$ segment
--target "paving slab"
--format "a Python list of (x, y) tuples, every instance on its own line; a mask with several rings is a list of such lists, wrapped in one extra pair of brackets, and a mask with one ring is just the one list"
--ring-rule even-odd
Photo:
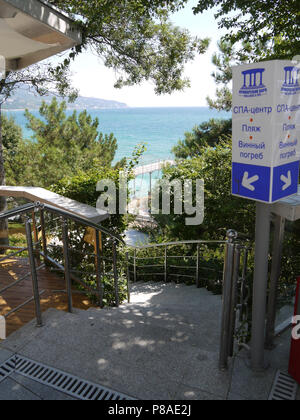
[(8, 378), (36, 396), (38, 399), (52, 401), (64, 401), (75, 400), (75, 399), (67, 395), (52, 388), (20, 375), (15, 373), (14, 373)]
[(41, 398), (26, 388), (22, 385), (16, 382), (10, 378), (6, 379), (0, 383), (0, 400), (3, 401), (13, 401), (24, 400), (28, 401), (37, 400), (41, 400)]
[(1, 349), (0, 347), (0, 365), (4, 363), (6, 361), (11, 357), (12, 357), (14, 353), (10, 351), (3, 348)]

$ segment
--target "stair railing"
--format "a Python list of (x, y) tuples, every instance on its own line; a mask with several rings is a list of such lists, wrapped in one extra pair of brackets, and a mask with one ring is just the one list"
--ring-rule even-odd
[[(210, 272), (215, 281), (218, 277), (221, 282), (223, 271), (223, 267), (213, 267), (206, 264), (205, 253), (204, 248), (214, 247), (215, 249), (226, 246), (226, 241), (204, 241), (198, 240), (196, 241), (181, 241), (135, 247), (131, 247), (134, 251), (130, 253), (129, 260), (129, 276), (131, 281), (135, 282), (142, 278), (151, 278), (159, 279), (166, 283), (173, 280), (178, 281), (184, 279), (191, 282), (195, 282), (198, 288), (205, 286), (211, 279), (207, 278), (207, 273)], [(185, 247), (185, 252), (179, 255), (175, 254), (178, 249), (182, 250)], [(151, 255), (141, 255), (146, 252)]]
[[(52, 266), (55, 270), (64, 274), (65, 284), (65, 290), (60, 290), (56, 292), (65, 292), (67, 295), (69, 313), (73, 311), (73, 293), (72, 282), (78, 283), (87, 292), (97, 297), (100, 307), (104, 307), (104, 294), (105, 290), (104, 277), (112, 278), (115, 300), (115, 306), (119, 306), (120, 302), (119, 291), (119, 271), (118, 245), (124, 245), (123, 239), (118, 235), (101, 226), (68, 211), (63, 210), (50, 205), (38, 203), (27, 204), (5, 212), (0, 214), (0, 220), (13, 218), (21, 216), (25, 223), (27, 247), (22, 247), (0, 246), (0, 249), (13, 250), (13, 252), (0, 259), (0, 262), (7, 261), (27, 251), (29, 259), (30, 272), (20, 278), (14, 282), (0, 289), (1, 294), (20, 283), (31, 275), (32, 281), (33, 294), (32, 298), (15, 308), (5, 315), (6, 318), (18, 311), (30, 302), (34, 301), (37, 322), (37, 326), (42, 326), (41, 296), (45, 291), (39, 291), (38, 272), (48, 265)], [(79, 225), (93, 230), (95, 239), (94, 253), (83, 253), (76, 249), (72, 249), (70, 241), (70, 222), (74, 222)], [(71, 261), (71, 253), (74, 252), (81, 254), (82, 258), (93, 257), (96, 276), (96, 286), (91, 286), (77, 276), (78, 271), (72, 270)], [(61, 235), (62, 239), (58, 245), (52, 245), (48, 243), (48, 235), (46, 231), (45, 214), (56, 216), (61, 228)], [(60, 262), (50, 256), (49, 248), (52, 246), (62, 249), (63, 261)], [(103, 253), (101, 250), (104, 242), (102, 237), (106, 237), (106, 246), (111, 248), (111, 258), (104, 257)], [(43, 264), (37, 265), (42, 257), (44, 261)], [(129, 293), (129, 278), (127, 278), (127, 289)], [(40, 226), (37, 226), (37, 219), (39, 216)], [(109, 266), (109, 272), (104, 268)], [(39, 238), (39, 232), (41, 236), (41, 241)], [(34, 232), (34, 242), (32, 238)]]

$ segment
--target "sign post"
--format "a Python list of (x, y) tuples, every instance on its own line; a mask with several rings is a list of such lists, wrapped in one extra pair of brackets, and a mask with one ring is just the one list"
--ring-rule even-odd
[(233, 142), (232, 191), (233, 195), (257, 201), (255, 252), (255, 260), (252, 331), (251, 356), (252, 369), (256, 371), (265, 370), (264, 352), (266, 325), (266, 314), (268, 275), (268, 264), (271, 210), (271, 204), (297, 193), (299, 181), (300, 155), (300, 68), (288, 61), (271, 61), (240, 66), (233, 68)]

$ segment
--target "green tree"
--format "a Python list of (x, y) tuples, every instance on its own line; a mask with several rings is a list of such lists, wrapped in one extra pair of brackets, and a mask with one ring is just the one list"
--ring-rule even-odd
[[(204, 147), (198, 157), (181, 161), (176, 166), (168, 168), (164, 170), (164, 177), (170, 181), (178, 179), (184, 182), (184, 180), (195, 180), (203, 179), (205, 184), (205, 213), (204, 224), (197, 226), (186, 226), (185, 221), (187, 215), (177, 215), (173, 213), (169, 216), (165, 216), (159, 215), (155, 217), (158, 223), (162, 228), (168, 240), (210, 239), (224, 239), (228, 229), (232, 228), (253, 238), (254, 234), (255, 218), (255, 203), (231, 196), (231, 163), (232, 157), (231, 139), (227, 138), (222, 140), (213, 147)], [(174, 203), (174, 190), (171, 194), (171, 202)], [(196, 191), (194, 187), (194, 198)]]
[[(14, 163), (18, 147), (22, 139), (22, 131), (20, 127), (16, 125), (15, 121), (11, 118), (7, 118), (5, 115), (1, 115), (1, 105), (0, 108), (0, 177), (0, 185), (5, 185), (5, 170), (12, 174), (14, 170)], [(0, 245), (8, 245), (8, 226), (7, 221), (1, 219), (0, 224)], [(6, 197), (0, 197), (0, 212), (6, 209)]]
[(172, 151), (178, 159), (182, 159), (193, 158), (201, 155), (206, 147), (213, 147), (217, 145), (219, 141), (232, 134), (232, 119), (224, 120), (218, 120), (212, 119), (207, 122), (205, 122), (198, 126), (194, 127), (193, 131), (185, 133), (185, 139), (179, 141)]
[[(97, 183), (101, 180), (111, 180), (115, 182), (117, 194), (117, 211), (119, 208), (119, 178), (121, 169), (98, 167), (85, 172), (80, 172), (73, 176), (62, 178), (55, 184), (50, 187), (52, 191), (67, 197), (92, 206), (96, 208), (97, 201), (99, 197), (99, 193), (96, 189)], [(118, 210), (117, 213), (110, 216), (110, 218), (100, 224), (117, 234), (122, 235), (127, 227), (127, 219), (124, 215), (120, 215)]]
[(183, 71), (186, 63), (194, 58), (195, 54), (205, 52), (209, 43), (208, 39), (201, 40), (191, 36), (188, 31), (174, 26), (169, 21), (169, 15), (186, 5), (187, 0), (121, 0), (117, 2), (113, 0), (92, 0), (88, 1), (68, 0), (50, 0), (49, 3), (59, 8), (70, 16), (80, 28), (83, 35), (82, 45), (72, 51), (69, 58), (64, 61), (63, 66), (68, 66), (73, 59), (86, 48), (91, 47), (103, 61), (106, 66), (116, 71), (119, 75), (116, 86), (132, 85), (151, 80), (154, 84), (156, 93), (169, 93), (175, 90), (180, 90), (189, 85), (189, 81), (183, 77)]
[(43, 103), (40, 109), (40, 119), (26, 111), (26, 116), (28, 120), (28, 126), (34, 133), (32, 140), (26, 140), (20, 143), (14, 161), (15, 169), (11, 176), (11, 183), (18, 184), (39, 186), (47, 188), (67, 176), (72, 176), (81, 171), (85, 171), (97, 167), (110, 167), (114, 159), (117, 148), (117, 141), (113, 134), (107, 135), (98, 132), (99, 120), (91, 117), (86, 111), (79, 113), (75, 112), (70, 116), (66, 116), (66, 102), (59, 103), (54, 99), (50, 105)]
[[(193, 59), (196, 53), (204, 53), (209, 45), (209, 39), (200, 40), (191, 36), (187, 30), (182, 30), (172, 25), (169, 20), (169, 15), (185, 5), (188, 0), (122, 0), (117, 2), (113, 0), (91, 0), (87, 1), (69, 0), (49, 0), (48, 3), (56, 7), (70, 17), (82, 32), (82, 44), (73, 48), (68, 58), (64, 58), (60, 65), (54, 66), (49, 63), (43, 63), (18, 72), (8, 72), (0, 82), (0, 185), (5, 185), (5, 177), (4, 162), (1, 133), (1, 106), (6, 99), (11, 96), (17, 87), (25, 85), (42, 95), (54, 90), (60, 95), (75, 100), (76, 92), (70, 87), (69, 68), (71, 63), (77, 55), (89, 49), (94, 50), (107, 67), (113, 69), (119, 76), (115, 87), (138, 84), (144, 81), (153, 81), (157, 93), (169, 93), (173, 91), (180, 90), (189, 85), (189, 80), (183, 77), (184, 66), (187, 62)], [(0, 211), (4, 210), (6, 204), (5, 200), (0, 201)]]
[(195, 14), (204, 12), (209, 9), (218, 8), (215, 17), (218, 20), (220, 28), (224, 28), (228, 31), (224, 39), (237, 46), (242, 57), (245, 53), (244, 48), (241, 42), (245, 42), (249, 44), (251, 48), (248, 52), (249, 61), (258, 61), (268, 59), (290, 59), (299, 54), (300, 48), (300, 38), (299, 34), (300, 16), (299, 0), (199, 0), (197, 5), (194, 9)]
[(2, 117), (2, 128), (3, 148), (3, 152), (5, 164), (5, 169), (8, 179), (10, 180), (12, 175), (14, 172), (15, 168), (14, 164), (20, 145), (23, 140), (22, 130), (20, 126), (17, 125), (13, 117), (8, 118), (5, 114)]

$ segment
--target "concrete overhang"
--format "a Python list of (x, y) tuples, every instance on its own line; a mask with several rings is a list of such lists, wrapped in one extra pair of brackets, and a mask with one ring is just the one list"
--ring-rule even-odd
[(16, 71), (24, 68), (67, 50), (81, 43), (81, 33), (70, 19), (39, 0), (0, 0), (0, 56), (4, 56), (6, 63), (6, 71)]

